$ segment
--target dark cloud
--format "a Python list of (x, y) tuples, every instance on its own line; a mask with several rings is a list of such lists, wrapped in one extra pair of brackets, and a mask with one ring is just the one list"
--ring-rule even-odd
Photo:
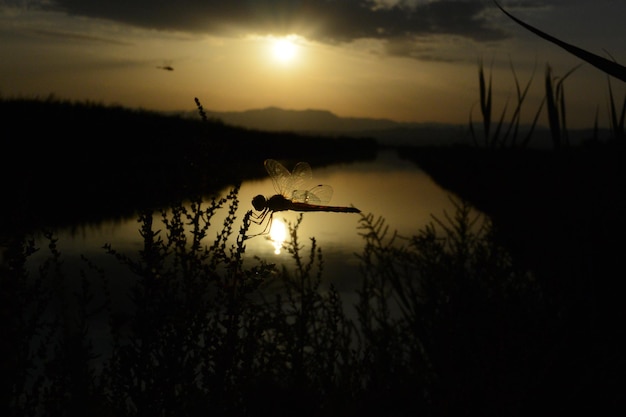
[(65, 32), (61, 31), (56, 31), (40, 29), (31, 30), (32, 33), (43, 36), (49, 38), (54, 38), (63, 40), (84, 41), (94, 43), (101, 43), (117, 45), (131, 45), (131, 43), (123, 42), (116, 40), (102, 37), (86, 35), (78, 33)]
[(420, 61), (443, 62), (453, 63), (454, 62), (467, 62), (468, 58), (455, 52), (455, 48), (450, 49), (445, 47), (447, 45), (436, 40), (420, 39), (413, 40), (407, 39), (389, 39), (384, 46), (384, 55), (402, 57), (407, 57), (416, 59)]
[(223, 35), (239, 33), (253, 33), (261, 35), (297, 33), (314, 40), (331, 43), (344, 42), (367, 38), (388, 39), (409, 39), (430, 34), (459, 36), (478, 41), (491, 41), (507, 37), (503, 31), (491, 25), (485, 10), (493, 8), (492, 2), (475, 0), (450, 0), (428, 1), (402, 0), (393, 6), (384, 6), (384, 2), (371, 0), (118, 0), (55, 0), (52, 7), (68, 14), (107, 19), (145, 28)]

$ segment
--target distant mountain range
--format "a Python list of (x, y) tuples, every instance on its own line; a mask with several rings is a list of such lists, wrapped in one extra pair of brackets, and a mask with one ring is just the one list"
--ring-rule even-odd
[[(447, 145), (459, 143), (469, 144), (471, 140), (468, 124), (459, 125), (436, 123), (421, 123), (399, 122), (387, 119), (340, 117), (327, 110), (287, 110), (275, 107), (262, 108), (236, 112), (222, 112), (205, 110), (207, 117), (220, 120), (228, 125), (273, 132), (284, 131), (302, 134), (359, 137), (367, 137), (376, 139), (380, 144), (393, 146), (402, 145), (422, 146), (427, 145)], [(532, 135), (531, 146), (551, 146), (550, 133), (548, 129), (538, 127)], [(591, 137), (591, 129), (570, 131), (572, 143)], [(474, 127), (480, 136), (481, 124), (477, 122)], [(187, 113), (191, 117), (200, 117), (197, 111)]]
[[(235, 112), (205, 111), (207, 117), (220, 120), (228, 125), (273, 132), (285, 131), (303, 134), (337, 136), (364, 137), (374, 138), (382, 144), (393, 145), (414, 145), (447, 144), (469, 140), (467, 126), (432, 123), (413, 123), (399, 122), (387, 119), (340, 117), (329, 111), (323, 110), (287, 110), (273, 107)], [(198, 111), (192, 117), (199, 117)]]

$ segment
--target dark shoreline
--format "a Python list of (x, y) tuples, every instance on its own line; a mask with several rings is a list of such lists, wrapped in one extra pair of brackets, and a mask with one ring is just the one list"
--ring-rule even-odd
[[(623, 269), (621, 262), (625, 246), (622, 237), (626, 231), (626, 143), (606, 143), (552, 150), (510, 149), (487, 149), (464, 147), (406, 149), (401, 154), (406, 158), (415, 162), (441, 186), (467, 201), (490, 218), (494, 225), (496, 239), (509, 250), (518, 263), (536, 272), (547, 285), (555, 299), (567, 299), (571, 308), (588, 307), (587, 313), (597, 313), (612, 318), (611, 322), (616, 325), (626, 319), (622, 298), (626, 285), (618, 276)], [(563, 295), (564, 288), (574, 289), (574, 294)]]
[(271, 133), (227, 126), (218, 120), (187, 119), (150, 112), (86, 103), (31, 100), (0, 100), (0, 112), (4, 120), (4, 130), (11, 133), (3, 136), (2, 176), (5, 180), (3, 205), (0, 211), (0, 231), (7, 234), (39, 227), (55, 227), (129, 216), (141, 209), (163, 207), (195, 196), (210, 196), (227, 186), (237, 184), (245, 179), (260, 178), (266, 175), (262, 163), (267, 157), (295, 163), (305, 154), (309, 163), (319, 165), (375, 158), (378, 146), (373, 139), (364, 138), (304, 136), (289, 132)]
[[(266, 158), (280, 159), (288, 163), (297, 162), (305, 155), (309, 162), (318, 166), (347, 161), (373, 159), (381, 147), (372, 138), (318, 137), (287, 132), (265, 132), (227, 126), (217, 119), (199, 120), (116, 107), (51, 100), (0, 100), (0, 112), (5, 120), (4, 152), (2, 164), (5, 202), (0, 210), (0, 229), (4, 234), (42, 227), (55, 227), (132, 216), (142, 209), (163, 207), (195, 196), (209, 196), (230, 185), (266, 175), (261, 162)], [(578, 260), (578, 252), (597, 252), (598, 247), (618, 258), (611, 245), (603, 244), (626, 229), (624, 197), (620, 194), (626, 184), (626, 146), (620, 142), (566, 147), (558, 151), (542, 149), (490, 149), (467, 146), (396, 147), (399, 155), (417, 164), (441, 186), (469, 202), (493, 220), (502, 243), (521, 261), (534, 269), (561, 262), (560, 268), (567, 267), (572, 257)], [(594, 269), (608, 263), (594, 261)]]

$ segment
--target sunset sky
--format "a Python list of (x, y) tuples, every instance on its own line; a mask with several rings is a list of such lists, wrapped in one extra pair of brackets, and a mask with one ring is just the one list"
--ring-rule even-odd
[[(555, 76), (564, 75), (581, 61), (530, 33), (503, 15), (491, 0), (209, 0), (0, 0), (0, 96), (7, 98), (56, 96), (61, 99), (81, 100), (155, 110), (195, 110), (194, 96), (199, 98), (206, 110), (235, 111), (275, 106), (287, 109), (325, 109), (343, 117), (387, 118), (399, 121), (465, 123), (478, 98), (478, 60), (482, 59), (487, 70), (493, 67), (494, 108), (501, 111), (507, 99), (516, 101), (512, 66), (523, 86), (535, 71), (531, 97), (525, 107), (525, 119), (533, 116), (543, 92), (545, 65), (549, 63)], [(626, 0), (500, 0), (500, 4), (517, 17), (553, 36), (626, 65)], [(608, 126), (607, 111), (608, 88), (606, 75), (586, 64), (570, 75), (565, 84), (569, 126), (592, 127), (597, 108), (601, 125)], [(624, 83), (612, 78), (613, 90), (621, 102), (625, 93)], [(291, 50), (276, 51), (278, 40), (290, 40)]]

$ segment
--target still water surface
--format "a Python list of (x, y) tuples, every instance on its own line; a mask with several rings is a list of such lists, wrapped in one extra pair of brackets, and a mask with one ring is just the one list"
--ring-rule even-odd
[[(395, 231), (404, 236), (410, 236), (416, 233), (432, 220), (431, 214), (441, 217), (445, 211), (454, 212), (448, 193), (432, 181), (430, 177), (412, 162), (400, 159), (394, 151), (383, 151), (372, 161), (341, 164), (318, 168), (313, 166), (313, 184), (330, 184), (335, 191), (329, 204), (341, 206), (356, 206), (366, 215), (371, 214), (376, 218), (383, 216), (391, 232)], [(364, 242), (358, 228), (361, 215), (353, 213), (308, 212), (303, 214), (303, 220), (298, 231), (299, 242), (305, 245), (305, 252), (310, 246), (309, 238), (314, 237), (324, 253), (324, 277), (331, 280), (341, 293), (352, 293), (359, 287), (360, 277), (357, 254), (362, 252)], [(103, 244), (110, 244), (116, 250), (136, 259), (138, 251), (142, 249), (143, 241), (138, 232), (140, 225), (135, 218), (122, 221), (106, 221), (96, 226), (86, 226), (57, 232), (59, 250), (62, 254), (65, 266), (78, 268), (80, 256), (83, 255), (114, 276), (122, 276), (123, 272), (112, 256), (104, 254)], [(239, 194), (239, 206), (233, 230), (238, 233), (244, 213), (252, 209), (251, 200), (257, 193), (269, 196), (276, 194), (269, 176), (262, 180), (246, 181), (241, 186)], [(256, 263), (251, 257), (257, 256), (271, 263), (290, 265), (290, 255), (283, 250), (277, 253), (274, 243), (266, 236), (257, 236), (246, 241), (246, 255), (250, 257), (250, 266)], [(214, 229), (209, 231), (209, 245), (219, 231), (226, 209), (212, 221)], [(278, 211), (273, 218), (293, 223), (300, 213)], [(45, 249), (36, 253), (31, 260), (33, 267), (48, 255)], [(265, 227), (252, 224), (249, 234), (259, 233)], [(47, 244), (44, 239), (39, 239), (37, 246), (43, 248)], [(225, 196), (230, 189), (222, 191)]]

